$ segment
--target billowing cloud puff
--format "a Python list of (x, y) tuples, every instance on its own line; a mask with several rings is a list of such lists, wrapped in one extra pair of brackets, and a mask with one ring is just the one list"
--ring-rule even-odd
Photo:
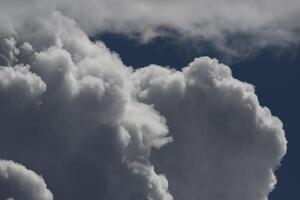
[[(9, 158), (25, 164), (31, 168), (40, 171), (49, 182), (57, 199), (82, 199), (86, 198), (121, 199), (138, 199), (142, 198), (157, 199), (173, 199), (168, 190), (168, 185), (165, 177), (156, 173), (149, 160), (150, 153), (152, 148), (159, 148), (170, 141), (164, 119), (152, 106), (136, 101), (135, 88), (129, 78), (133, 70), (123, 65), (116, 53), (112, 53), (101, 43), (92, 43), (80, 29), (74, 26), (74, 21), (62, 16), (58, 13), (54, 13), (42, 23), (37, 25), (43, 38), (45, 26), (53, 26), (54, 32), (47, 33), (47, 38), (51, 38), (48, 44), (35, 40), (35, 36), (31, 36), (4, 39), (1, 43), (12, 48), (2, 47), (5, 51), (1, 54), (4, 62), (0, 72), (0, 93), (1, 109), (5, 111), (1, 116), (1, 131), (2, 135), (0, 151), (3, 158)], [(12, 50), (17, 53), (6, 52)]]
[[(229, 68), (210, 58), (199, 58), (180, 71), (152, 65), (136, 70), (124, 65), (118, 55), (112, 52), (101, 42), (92, 42), (74, 20), (60, 12), (53, 11), (41, 1), (33, 6), (38, 9), (31, 13), (28, 5), (31, 1), (20, 3), (16, 1), (3, 2), (4, 7), (14, 9), (24, 8), (24, 18), (16, 16), (10, 18), (14, 28), (5, 27), (0, 29), (2, 36), (0, 46), (0, 137), (0, 158), (16, 161), (43, 175), (56, 199), (81, 199), (136, 200), (144, 199), (157, 200), (186, 199), (191, 200), (202, 198), (215, 200), (224, 199), (255, 199), (264, 200), (277, 182), (273, 174), (286, 150), (286, 141), (280, 120), (272, 116), (268, 109), (260, 106), (252, 86), (234, 79)], [(35, 186), (29, 184), (25, 189), (29, 194)], [(12, 195), (2, 198), (19, 198)], [(11, 15), (7, 10), (5, 15)], [(46, 188), (44, 183), (41, 188)]]
[(39, 103), (34, 100), (41, 95), (46, 90), (46, 86), (39, 76), (36, 75), (29, 71), (29, 66), (18, 66), (18, 65), (14, 67), (0, 67), (0, 93), (6, 93), (7, 95), (0, 100), (1, 104), (5, 104), (9, 105), (10, 109), (16, 109), (23, 106), (27, 105), (31, 102), (32, 103)]
[(167, 118), (167, 124), (174, 141), (153, 155), (154, 162), (159, 171), (165, 174), (169, 180), (172, 194), (179, 199), (212, 199), (216, 200), (223, 199), (229, 199), (262, 200), (267, 199), (268, 194), (274, 187), (276, 180), (273, 171), (279, 164), (282, 157), (286, 151), (286, 143), (281, 121), (277, 118), (272, 116), (268, 108), (259, 105), (253, 86), (239, 81), (233, 78), (230, 69), (216, 60), (205, 57), (196, 59), (180, 72), (156, 66), (150, 66), (137, 70), (134, 74), (133, 79), (139, 89), (139, 99), (143, 102), (154, 105), (155, 109), (159, 110), (161, 114)]
[(1, 199), (6, 198), (4, 199), (10, 200), (14, 199), (35, 200), (53, 200), (53, 196), (44, 181), (42, 177), (39, 176), (34, 172), (25, 168), (25, 167), (12, 161), (0, 160), (0, 195)]

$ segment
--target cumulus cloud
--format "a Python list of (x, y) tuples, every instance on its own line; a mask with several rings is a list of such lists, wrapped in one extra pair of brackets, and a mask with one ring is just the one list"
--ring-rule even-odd
[(167, 118), (167, 124), (174, 141), (156, 153), (152, 157), (156, 167), (169, 178), (171, 193), (179, 199), (212, 199), (216, 200), (227, 199), (264, 200), (273, 189), (276, 181), (273, 171), (279, 164), (282, 157), (286, 151), (286, 143), (281, 121), (272, 115), (268, 108), (260, 106), (252, 85), (241, 82), (233, 78), (230, 69), (216, 60), (205, 57), (196, 59), (180, 72), (156, 66), (150, 66), (137, 70), (134, 74), (133, 79), (139, 89), (139, 100), (153, 105), (161, 114)]
[[(135, 88), (128, 78), (133, 70), (125, 66), (116, 54), (110, 52), (101, 42), (92, 43), (84, 33), (74, 25), (74, 21), (55, 12), (48, 18), (41, 19), (41, 23), (36, 25), (41, 38), (50, 39), (45, 43), (35, 40), (35, 36), (18, 34), (18, 37), (5, 38), (2, 42), (4, 51), (1, 55), (4, 61), (0, 71), (0, 103), (1, 110), (5, 111), (1, 116), (1, 131), (2, 135), (0, 151), (3, 158), (13, 159), (41, 172), (47, 179), (58, 199), (77, 199), (92, 198), (115, 199), (138, 199), (142, 198), (157, 199), (173, 199), (168, 190), (167, 181), (165, 177), (156, 173), (149, 160), (150, 153), (152, 148), (159, 148), (170, 141), (164, 118), (151, 106), (137, 101), (134, 94)], [(47, 34), (44, 26), (51, 26), (54, 30)]]
[(53, 196), (51, 192), (47, 187), (42, 177), (39, 176), (34, 172), (25, 168), (25, 167), (12, 161), (0, 160), (0, 195), (1, 199), (7, 198), (7, 200), (19, 199), (30, 200), (53, 200)]
[[(26, 0), (21, 3), (17, 1), (3, 1), (0, 12), (8, 20), (0, 28), (1, 37), (0, 42), (0, 154), (1, 158), (18, 162), (43, 175), (56, 199), (87, 199), (138, 200), (142, 199), (157, 200), (185, 199), (192, 200), (201, 198), (214, 200), (225, 199), (265, 200), (275, 184), (274, 170), (278, 167), (286, 149), (286, 141), (280, 120), (272, 116), (269, 110), (259, 105), (253, 86), (234, 79), (229, 68), (210, 58), (199, 58), (180, 71), (153, 65), (136, 70), (124, 65), (118, 55), (110, 50), (100, 41), (92, 42), (81, 27), (82, 19), (70, 18), (67, 11), (57, 12), (55, 8), (64, 10), (69, 1), (61, 1), (57, 4), (40, 1), (30, 7), (34, 0)], [(18, 195), (33, 195), (33, 191), (45, 196), (28, 196), (28, 199), (53, 198), (43, 180), (25, 168), (9, 160), (0, 162), (1, 174), (13, 174), (12, 184), (6, 181), (2, 182), (3, 194), (10, 194), (2, 198), (14, 198), (18, 199)], [(20, 180), (26, 180), (26, 186), (16, 185)], [(22, 10), (23, 15), (13, 12)]]

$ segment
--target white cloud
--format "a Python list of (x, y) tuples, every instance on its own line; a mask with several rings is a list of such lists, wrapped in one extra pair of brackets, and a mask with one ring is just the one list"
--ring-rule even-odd
[(174, 0), (151, 1), (141, 0), (113, 1), (109, 0), (90, 0), (86, 2), (78, 2), (74, 3), (74, 0), (60, 0), (57, 8), (67, 15), (75, 18), (84, 29), (89, 32), (94, 33), (100, 30), (105, 31), (115, 31), (125, 33), (135, 32), (142, 33), (145, 39), (160, 34), (159, 28), (164, 27), (174, 29), (186, 35), (196, 35), (209, 38), (221, 37), (226, 32), (230, 33), (241, 32), (257, 34), (264, 34), (265, 37), (278, 37), (287, 39), (293, 28), (299, 28), (295, 18), (299, 18), (300, 3), (296, 0), (289, 0), (284, 2), (277, 0), (267, 0), (263, 1), (255, 0), (250, 1), (242, 0), (231, 0), (227, 1), (209, 0), (190, 0), (186, 1)]
[(281, 121), (270, 113), (269, 109), (260, 106), (252, 85), (241, 82), (233, 78), (230, 69), (216, 60), (205, 57), (196, 59), (180, 72), (155, 66), (151, 66), (139, 69), (133, 74), (133, 80), (139, 89), (139, 100), (153, 105), (167, 120), (167, 124), (174, 142), (167, 145), (153, 156), (155, 166), (168, 178), (172, 194), (177, 198), (193, 200), (200, 199), (211, 199), (216, 200), (223, 199), (266, 200), (269, 192), (273, 190), (276, 180), (274, 173), (286, 151), (286, 143)]
[[(168, 30), (173, 30), (179, 33), (179, 38), (192, 38), (198, 40), (204, 40), (214, 43), (219, 50), (227, 52), (231, 54), (238, 54), (239, 50), (249, 51), (254, 47), (264, 47), (270, 45), (287, 45), (299, 43), (299, 18), (300, 4), (298, 0), (289, 0), (285, 1), (275, 0), (266, 0), (262, 1), (258, 0), (221, 0), (189, 0), (185, 1), (175, 0), (163, 0), (159, 1), (147, 0), (127, 0), (123, 1), (109, 0), (89, 0), (85, 1), (69, 0), (46, 1), (44, 0), (26, 0), (22, 1), (14, 0), (5, 0), (1, 2), (0, 15), (1, 22), (0, 31), (1, 35), (17, 34), (25, 30), (22, 36), (36, 34), (41, 31), (46, 31), (43, 37), (47, 37), (48, 27), (44, 26), (45, 30), (37, 29), (37, 24), (42, 23), (37, 16), (46, 17), (55, 10), (59, 11), (64, 15), (75, 19), (78, 24), (88, 35), (92, 35), (103, 32), (113, 32), (125, 34), (132, 36), (140, 35), (143, 41), (147, 41), (154, 37), (168, 35)], [(238, 42), (227, 43), (227, 39), (231, 40), (237, 40)], [(44, 44), (48, 40), (43, 40)]]
[[(57, 12), (42, 1), (30, 8), (32, 1), (25, 1), (21, 4), (17, 1), (4, 1), (1, 14), (7, 17), (8, 27), (1, 26), (0, 33), (7, 37), (1, 38), (0, 47), (0, 97), (0, 135), (0, 150), (2, 158), (14, 160), (40, 172), (46, 178), (51, 189), (57, 199), (125, 199), (136, 200), (145, 199), (160, 200), (185, 199), (192, 200), (201, 198), (214, 200), (225, 199), (256, 199), (263, 200), (273, 188), (276, 181), (272, 172), (279, 164), (286, 150), (286, 142), (280, 120), (272, 116), (268, 109), (260, 106), (252, 86), (234, 79), (228, 67), (208, 58), (199, 58), (180, 71), (153, 65), (136, 70), (124, 65), (117, 54), (112, 52), (101, 42), (92, 43), (86, 34), (73, 20), (61, 13)], [(8, 11), (23, 8), (23, 18)], [(153, 155), (153, 163), (150, 158), (153, 148), (160, 149)], [(142, 2), (139, 7), (144, 7), (146, 14), (149, 5)], [(24, 193), (32, 194), (30, 188), (26, 187)], [(97, 13), (91, 8), (91, 16)], [(161, 2), (162, 8), (169, 3)], [(118, 7), (111, 3), (112, 8)], [(133, 15), (133, 19), (140, 17)]]

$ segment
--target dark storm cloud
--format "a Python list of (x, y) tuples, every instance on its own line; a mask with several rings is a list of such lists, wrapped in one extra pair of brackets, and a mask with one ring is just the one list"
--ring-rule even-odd
[[(20, 195), (32, 199), (53, 199), (43, 180), (32, 171), (43, 176), (55, 199), (87, 199), (138, 200), (142, 199), (157, 200), (188, 199), (208, 198), (213, 200), (224, 199), (264, 199), (273, 188), (276, 181), (273, 171), (279, 164), (286, 150), (286, 143), (280, 120), (272, 116), (268, 109), (260, 106), (252, 86), (234, 79), (228, 67), (208, 58), (199, 58), (181, 71), (167, 69), (160, 66), (150, 66), (135, 70), (124, 65), (117, 54), (112, 52), (101, 42), (93, 43), (75, 21), (62, 13), (54, 11), (55, 5), (41, 1), (31, 7), (27, 6), (34, 1), (3, 1), (0, 11), (7, 23), (0, 25), (0, 110), (0, 158), (14, 161), (25, 166), (9, 161), (0, 161), (1, 191), (3, 198), (19, 199)], [(160, 149), (153, 156), (153, 164), (150, 158), (153, 148)], [(26, 186), (20, 185), (20, 180), (25, 180)]]

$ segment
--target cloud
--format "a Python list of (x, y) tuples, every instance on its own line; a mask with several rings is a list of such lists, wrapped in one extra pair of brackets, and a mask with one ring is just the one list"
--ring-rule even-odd
[[(54, 9), (68, 3), (61, 0), (59, 5), (46, 4), (42, 1), (30, 7), (33, 0), (21, 2), (15, 1), (1, 3), (8, 21), (0, 29), (0, 74), (0, 150), (1, 158), (21, 163), (43, 175), (56, 199), (85, 199), (138, 200), (142, 199), (161, 200), (184, 199), (192, 200), (201, 198), (214, 200), (223, 199), (264, 199), (273, 188), (276, 181), (273, 173), (286, 151), (286, 141), (280, 120), (272, 116), (268, 109), (260, 106), (252, 86), (234, 79), (229, 68), (210, 58), (199, 58), (180, 71), (153, 65), (136, 70), (124, 65), (118, 55), (110, 50), (100, 41), (92, 42), (81, 27), (79, 19), (70, 18), (65, 12), (58, 12)], [(9, 12), (23, 8), (23, 18)], [(28, 172), (17, 164), (9, 164), (23, 171)], [(24, 193), (32, 194), (30, 187), (26, 187)], [(12, 195), (3, 198), (19, 198)], [(22, 179), (23, 173), (16, 176)]]
[(51, 192), (47, 187), (42, 177), (39, 176), (34, 172), (25, 168), (25, 167), (12, 161), (2, 160), (0, 162), (0, 195), (1, 199), (6, 198), (4, 199), (11, 200), (15, 199), (34, 200), (53, 200), (53, 196)]
[[(157, 199), (173, 199), (168, 190), (167, 181), (165, 177), (156, 173), (149, 159), (151, 148), (159, 148), (172, 140), (167, 136), (168, 131), (163, 117), (149, 105), (136, 101), (133, 84), (128, 78), (133, 70), (123, 65), (118, 56), (107, 49), (101, 42), (93, 43), (88, 38), (78, 27), (74, 26), (74, 21), (55, 12), (48, 18), (41, 19), (36, 28), (40, 31), (34, 36), (20, 34), (16, 37), (7, 38), (2, 41), (3, 47), (2, 58), (4, 66), (0, 67), (0, 107), (4, 112), (0, 117), (2, 122), (0, 127), (2, 135), (0, 151), (3, 158), (12, 159), (40, 172), (47, 179), (57, 199), (81, 199), (90, 198), (113, 199), (138, 199), (142, 198)], [(36, 36), (44, 39), (39, 41), (35, 40)], [(54, 30), (49, 33), (43, 30)], [(45, 39), (46, 43), (41, 42)]]
[(286, 143), (281, 121), (276, 117), (272, 116), (268, 108), (260, 106), (252, 85), (234, 79), (229, 68), (214, 59), (205, 57), (196, 59), (181, 71), (163, 68), (153, 65), (134, 71), (133, 80), (139, 89), (139, 100), (152, 105), (167, 119), (167, 124), (174, 141), (153, 154), (152, 159), (159, 172), (164, 173), (169, 181), (171, 193), (177, 198), (194, 200), (199, 199), (242, 199), (249, 200), (253, 199), (262, 200), (267, 199), (269, 192), (273, 190), (277, 180), (274, 175), (274, 170), (278, 167), (283, 156), (286, 152)]
[(174, 0), (163, 0), (158, 2), (151, 0), (127, 0), (123, 1), (109, 0), (89, 0), (84, 2), (75, 0), (59, 0), (55, 1), (35, 0), (27, 0), (23, 1), (13, 0), (5, 0), (1, 2), (1, 20), (0, 33), (8, 35), (11, 33), (17, 34), (21, 30), (28, 29), (22, 36), (35, 34), (41, 30), (35, 29), (36, 24), (39, 23), (36, 16), (46, 17), (56, 10), (69, 17), (75, 19), (79, 26), (90, 36), (105, 32), (110, 32), (124, 34), (134, 38), (138, 38), (145, 42), (159, 36), (177, 35), (181, 39), (191, 39), (195, 41), (207, 41), (212, 43), (220, 51), (238, 57), (239, 52), (247, 53), (253, 49), (262, 48), (271, 45), (290, 46), (299, 42), (299, 14), (300, 6), (299, 1), (295, 0), (279, 1), (281, 0), (266, 0), (262, 1), (256, 0), (249, 1), (245, 0), (229, 0), (225, 1), (213, 0), (190, 0), (186, 1)]
[(40, 103), (35, 101), (46, 89), (46, 86), (39, 76), (36, 75), (29, 71), (29, 66), (16, 65), (15, 67), (9, 67), (11, 68), (4, 67), (0, 67), (0, 93), (4, 93), (7, 95), (1, 99), (0, 102), (9, 106), (9, 109), (19, 109), (19, 107), (26, 106), (31, 103)]
[(187, 35), (196, 35), (210, 38), (219, 37), (226, 33), (243, 32), (247, 33), (260, 34), (266, 31), (269, 36), (263, 35), (269, 37), (277, 36), (287, 39), (292, 30), (298, 27), (295, 18), (299, 18), (298, 12), (300, 8), (300, 4), (295, 0), (290, 0), (286, 2), (268, 0), (263, 2), (256, 0), (250, 1), (240, 0), (220, 1), (214, 0), (210, 1), (204, 0), (197, 1), (193, 0), (184, 1), (174, 0), (153, 1), (139, 0), (115, 1), (99, 0), (89, 0), (88, 2), (76, 4), (73, 0), (63, 0), (58, 2), (57, 8), (67, 15), (76, 19), (86, 31), (94, 33), (100, 30), (109, 31), (141, 33), (145, 39), (150, 38), (159, 34), (163, 33), (162, 27), (170, 28)]

